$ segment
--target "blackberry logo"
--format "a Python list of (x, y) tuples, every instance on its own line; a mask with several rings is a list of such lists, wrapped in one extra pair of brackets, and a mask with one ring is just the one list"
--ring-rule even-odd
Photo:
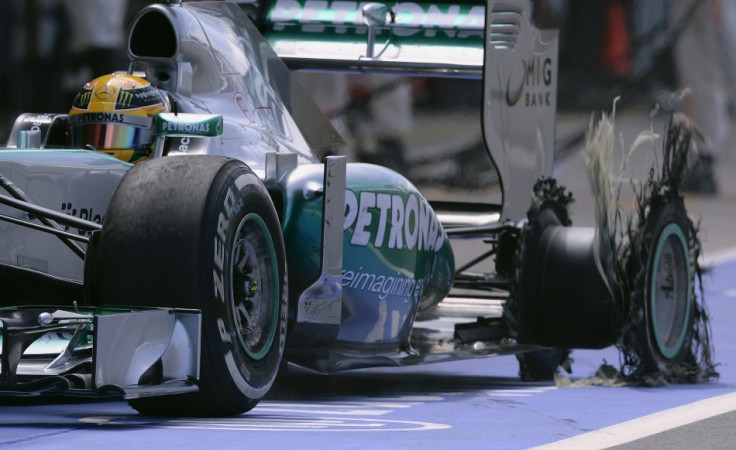
[[(93, 208), (77, 208), (70, 202), (63, 202), (61, 208), (62, 213), (85, 220), (101, 224), (105, 216), (95, 212)], [(79, 230), (79, 235), (88, 236), (91, 232)], [(65, 226), (64, 228), (65, 232), (70, 230), (70, 226)]]

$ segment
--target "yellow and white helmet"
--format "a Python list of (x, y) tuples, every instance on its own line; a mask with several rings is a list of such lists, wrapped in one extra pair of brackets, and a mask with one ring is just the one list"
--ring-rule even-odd
[(150, 157), (155, 128), (154, 119), (158, 113), (170, 111), (167, 97), (145, 79), (122, 72), (117, 72), (99, 77), (85, 84), (75, 98), (69, 114), (71, 125), (71, 145), (82, 148), (89, 146), (127, 162), (136, 163)]

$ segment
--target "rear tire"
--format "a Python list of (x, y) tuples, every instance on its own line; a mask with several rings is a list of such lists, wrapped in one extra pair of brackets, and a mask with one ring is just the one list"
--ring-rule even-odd
[(157, 306), (200, 309), (202, 313), (202, 330), (199, 393), (138, 399), (129, 401), (142, 414), (158, 415), (215, 416), (240, 414), (253, 408), (268, 391), (276, 376), (285, 344), (288, 294), (284, 244), (278, 218), (268, 192), (255, 174), (240, 161), (212, 156), (182, 156), (149, 160), (132, 168), (120, 184), (108, 209), (96, 254), (96, 280), (92, 283), (95, 298), (106, 305)]
[[(538, 300), (541, 296), (542, 283), (539, 281), (538, 258), (537, 254), (544, 231), (552, 227), (568, 227), (572, 225), (567, 208), (573, 197), (566, 193), (564, 187), (558, 187), (555, 179), (543, 178), (535, 183), (532, 205), (527, 214), (528, 221), (521, 230), (519, 240), (520, 244), (515, 258), (516, 266), (512, 288), (512, 294), (504, 307), (504, 317), (513, 337), (520, 342), (538, 344), (538, 334), (545, 325), (546, 316), (539, 312)], [(519, 365), (519, 376), (522, 381), (548, 381), (553, 380), (563, 362), (569, 367), (570, 350), (563, 348), (552, 348), (516, 354)]]
[(548, 350), (540, 350), (517, 354), (516, 356), (519, 364), (519, 375), (521, 380), (526, 382), (553, 381), (558, 373), (558, 368), (563, 367), (568, 373), (571, 362), (569, 359), (571, 352), (566, 349), (550, 349)]
[(632, 245), (632, 252), (627, 262), (627, 272), (636, 274), (634, 286), (630, 301), (629, 318), (623, 338), (624, 347), (638, 359), (635, 376), (646, 378), (648, 383), (657, 384), (668, 382), (684, 373), (694, 371), (696, 366), (692, 345), (695, 310), (695, 262), (691, 250), (695, 234), (681, 199), (674, 199), (654, 209), (648, 214), (640, 243)]

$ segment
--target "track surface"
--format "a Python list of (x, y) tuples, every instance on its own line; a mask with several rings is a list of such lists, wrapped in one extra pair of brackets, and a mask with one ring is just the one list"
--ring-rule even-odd
[[(731, 323), (736, 314), (736, 260), (718, 264), (706, 280), (720, 380), (708, 384), (670, 386), (661, 388), (607, 387), (560, 388), (551, 383), (520, 383), (516, 377), (517, 363), (512, 356), (396, 369), (364, 370), (333, 377), (290, 375), (281, 377), (269, 397), (250, 413), (235, 418), (183, 420), (140, 417), (123, 402), (88, 402), (43, 404), (30, 402), (0, 403), (0, 443), (3, 447), (73, 449), (86, 448), (242, 448), (254, 442), (260, 448), (397, 448), (526, 448), (549, 444), (554, 448), (598, 448), (627, 443), (624, 448), (701, 447), (715, 448), (733, 441), (736, 398), (736, 329)], [(597, 351), (574, 351), (573, 381), (593, 375), (604, 360), (617, 366), (618, 356), (614, 348)], [(682, 417), (693, 424), (680, 429)], [(684, 439), (692, 439), (695, 445), (686, 445)], [(669, 411), (687, 404), (687, 408)]]

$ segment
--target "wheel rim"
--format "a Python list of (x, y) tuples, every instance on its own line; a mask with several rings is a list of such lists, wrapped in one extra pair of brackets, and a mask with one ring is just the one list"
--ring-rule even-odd
[(675, 357), (679, 353), (687, 334), (690, 315), (692, 293), (690, 271), (690, 258), (687, 241), (680, 227), (673, 222), (664, 228), (659, 237), (655, 249), (650, 288), (650, 307), (652, 328), (659, 352), (666, 358), (670, 359)]
[(260, 216), (251, 212), (242, 219), (237, 229), (232, 249), (230, 299), (231, 297), (233, 321), (238, 342), (247, 355), (254, 360), (263, 359), (269, 352), (276, 336), (279, 313), (280, 295), (277, 260), (273, 243), (266, 224)]

